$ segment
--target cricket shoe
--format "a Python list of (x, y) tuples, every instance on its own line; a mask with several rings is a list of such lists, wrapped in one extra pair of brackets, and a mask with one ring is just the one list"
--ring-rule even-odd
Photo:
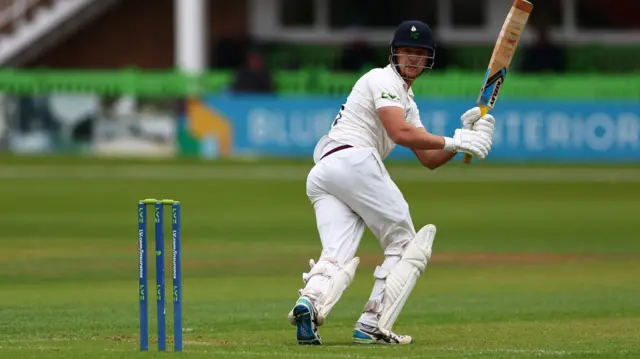
[(384, 334), (376, 328), (365, 324), (357, 323), (356, 327), (354, 330), (352, 340), (354, 344), (385, 344), (389, 345), (406, 344), (412, 344), (413, 341), (412, 337), (404, 335), (399, 335), (389, 331), (389, 335)]
[(299, 345), (318, 345), (322, 344), (322, 340), (318, 331), (318, 327), (316, 317), (317, 315), (310, 299), (303, 296), (298, 299), (294, 307), (289, 314), (288, 317), (291, 324), (297, 326), (297, 340)]

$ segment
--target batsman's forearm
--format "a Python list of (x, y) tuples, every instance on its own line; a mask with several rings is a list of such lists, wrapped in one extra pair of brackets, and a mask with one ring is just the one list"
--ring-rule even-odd
[(420, 157), (423, 165), (428, 168), (433, 170), (445, 164), (451, 160), (456, 154), (449, 151), (441, 150), (431, 150), (427, 151), (423, 151), (424, 155)]
[(432, 150), (443, 149), (445, 145), (445, 141), (444, 137), (431, 134), (414, 127), (408, 126), (392, 138), (396, 144), (415, 150)]

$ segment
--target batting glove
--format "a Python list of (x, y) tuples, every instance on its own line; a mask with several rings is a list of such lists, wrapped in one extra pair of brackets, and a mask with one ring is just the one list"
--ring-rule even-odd
[(489, 114), (481, 117), (481, 112), (479, 107), (474, 107), (466, 112), (461, 116), (461, 120), (463, 125), (463, 129), (471, 130), (476, 131), (483, 132), (489, 136), (489, 139), (493, 137), (495, 130), (495, 120), (493, 116)]
[(489, 137), (486, 133), (478, 131), (462, 129), (457, 129), (453, 137), (445, 137), (445, 143), (444, 150), (456, 153), (459, 152), (468, 153), (481, 160), (486, 158), (491, 149), (492, 143), (491, 137)]

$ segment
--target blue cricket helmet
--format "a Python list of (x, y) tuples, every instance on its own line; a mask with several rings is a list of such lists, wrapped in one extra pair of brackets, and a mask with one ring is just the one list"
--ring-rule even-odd
[(398, 47), (406, 47), (426, 49), (429, 50), (422, 73), (426, 70), (429, 71), (433, 68), (435, 58), (436, 42), (432, 30), (426, 23), (415, 20), (409, 20), (401, 23), (396, 29), (392, 40), (390, 44), (390, 61), (396, 68), (396, 69), (400, 74), (400, 70), (395, 55), (395, 49)]

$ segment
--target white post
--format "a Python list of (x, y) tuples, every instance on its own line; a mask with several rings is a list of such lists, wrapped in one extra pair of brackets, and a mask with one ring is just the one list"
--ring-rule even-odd
[(177, 68), (188, 73), (197, 74), (206, 70), (207, 62), (208, 17), (207, 0), (174, 0), (175, 14), (175, 64)]
[(577, 22), (576, 5), (575, 0), (564, 0), (563, 2), (564, 14), (562, 28), (562, 41), (570, 41), (576, 37), (578, 32)]

